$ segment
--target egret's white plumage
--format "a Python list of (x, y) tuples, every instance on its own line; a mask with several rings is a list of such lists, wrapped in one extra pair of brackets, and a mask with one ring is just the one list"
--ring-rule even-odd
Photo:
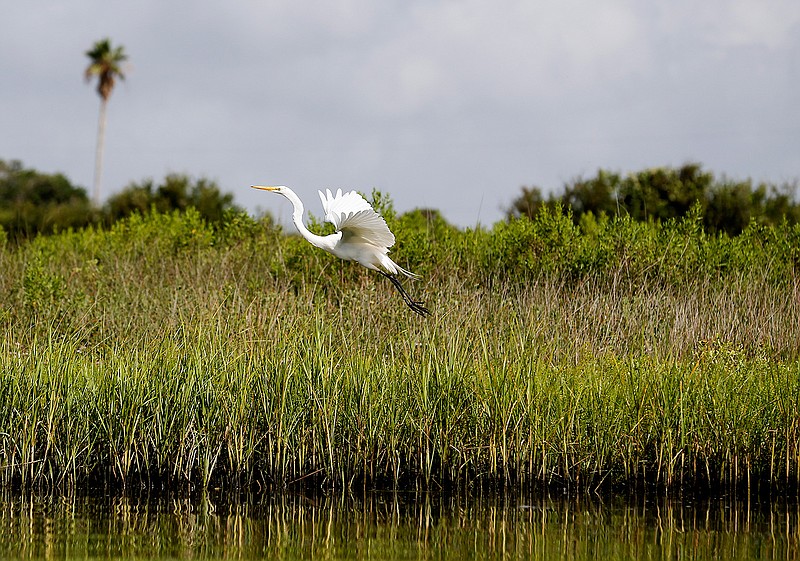
[(334, 196), (329, 188), (325, 193), (319, 190), (319, 195), (322, 202), (326, 220), (334, 225), (337, 231), (348, 232), (348, 234), (355, 238), (369, 239), (372, 244), (389, 248), (395, 243), (395, 238), (384, 220), (359, 193), (352, 191), (343, 194), (340, 188)]
[(325, 236), (320, 236), (309, 231), (302, 221), (304, 208), (301, 200), (290, 188), (283, 186), (253, 186), (253, 188), (274, 192), (283, 195), (293, 204), (293, 221), (300, 234), (313, 245), (331, 253), (339, 258), (356, 262), (369, 269), (377, 271), (387, 277), (398, 290), (406, 303), (411, 309), (424, 316), (430, 313), (422, 302), (414, 301), (405, 290), (397, 277), (399, 272), (412, 279), (418, 276), (402, 268), (388, 256), (389, 250), (395, 243), (395, 238), (384, 220), (360, 194), (354, 191), (343, 193), (339, 188), (334, 196), (329, 189), (319, 192), (326, 220), (334, 225), (336, 232)]

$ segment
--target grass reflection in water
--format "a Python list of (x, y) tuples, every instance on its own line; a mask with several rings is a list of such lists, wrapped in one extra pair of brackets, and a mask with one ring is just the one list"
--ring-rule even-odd
[(214, 558), (417, 559), (514, 558), (537, 559), (723, 559), (796, 558), (799, 552), (798, 509), (797, 501), (752, 504), (724, 499), (704, 500), (653, 498), (623, 499), (528, 497), (497, 495), (467, 497), (377, 493), (361, 497), (349, 495), (323, 496), (288, 494), (231, 499), (211, 494), (199, 497), (69, 497), (4, 495), (1, 500), (0, 558), (34, 559), (57, 558)]

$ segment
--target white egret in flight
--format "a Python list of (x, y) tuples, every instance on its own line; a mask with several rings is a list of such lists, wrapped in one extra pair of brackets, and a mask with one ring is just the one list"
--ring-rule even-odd
[(379, 272), (391, 281), (401, 295), (405, 303), (415, 312), (423, 316), (430, 313), (423, 303), (412, 299), (402, 285), (398, 277), (399, 272), (410, 278), (420, 277), (404, 269), (388, 257), (389, 248), (395, 244), (395, 238), (384, 220), (361, 195), (354, 191), (343, 193), (340, 188), (334, 196), (328, 188), (325, 193), (319, 192), (325, 214), (325, 220), (333, 224), (337, 231), (331, 235), (320, 236), (309, 231), (302, 221), (304, 209), (303, 203), (291, 189), (285, 186), (254, 186), (253, 188), (277, 193), (287, 198), (293, 205), (293, 221), (300, 234), (314, 246), (324, 250), (344, 260), (354, 261), (369, 269)]

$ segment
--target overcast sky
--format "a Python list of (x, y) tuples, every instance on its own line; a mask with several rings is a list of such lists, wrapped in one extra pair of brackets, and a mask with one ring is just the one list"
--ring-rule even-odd
[(213, 179), (249, 211), (267, 210), (284, 221), (291, 215), (288, 201), (248, 187), (253, 183), (290, 185), (316, 215), (322, 215), (315, 189), (343, 187), (369, 193), (375, 187), (391, 195), (398, 210), (432, 206), (458, 226), (492, 225), (525, 185), (559, 191), (565, 182), (606, 169), (623, 172), (696, 161), (719, 176), (782, 183), (800, 178), (800, 4), (797, 0), (543, 1), (378, 1), (374, 0), (197, 2), (164, 0), (62, 2), (30, 0), (4, 3), (0, 20), (0, 159), (16, 159), (42, 172), (61, 172), (91, 192), (99, 98), (82, 77), (88, 61), (84, 52), (106, 35), (130, 54), (126, 81), (118, 84), (109, 102), (103, 182), (104, 197), (146, 177), (159, 180), (172, 171)]

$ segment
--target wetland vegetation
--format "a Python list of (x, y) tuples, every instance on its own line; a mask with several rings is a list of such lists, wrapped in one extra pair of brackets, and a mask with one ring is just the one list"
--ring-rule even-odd
[(397, 216), (387, 198), (372, 194), (399, 239), (392, 258), (424, 277), (412, 286), (434, 313), (426, 320), (408, 311), (386, 279), (320, 252), (270, 222), (231, 210), (213, 224), (195, 212), (134, 214), (105, 227), (92, 226), (15, 242), (0, 233), (0, 485), (27, 488), (165, 486), (280, 488), (312, 484), (328, 488), (393, 488), (436, 489), (474, 486), (556, 486), (575, 489), (652, 485), (669, 488), (797, 489), (800, 465), (800, 225), (751, 223), (740, 235), (706, 233), (698, 208), (679, 218), (656, 222), (585, 214), (578, 222), (555, 206), (543, 205), (535, 215), (473, 229), (453, 228), (435, 212), (416, 211)]

